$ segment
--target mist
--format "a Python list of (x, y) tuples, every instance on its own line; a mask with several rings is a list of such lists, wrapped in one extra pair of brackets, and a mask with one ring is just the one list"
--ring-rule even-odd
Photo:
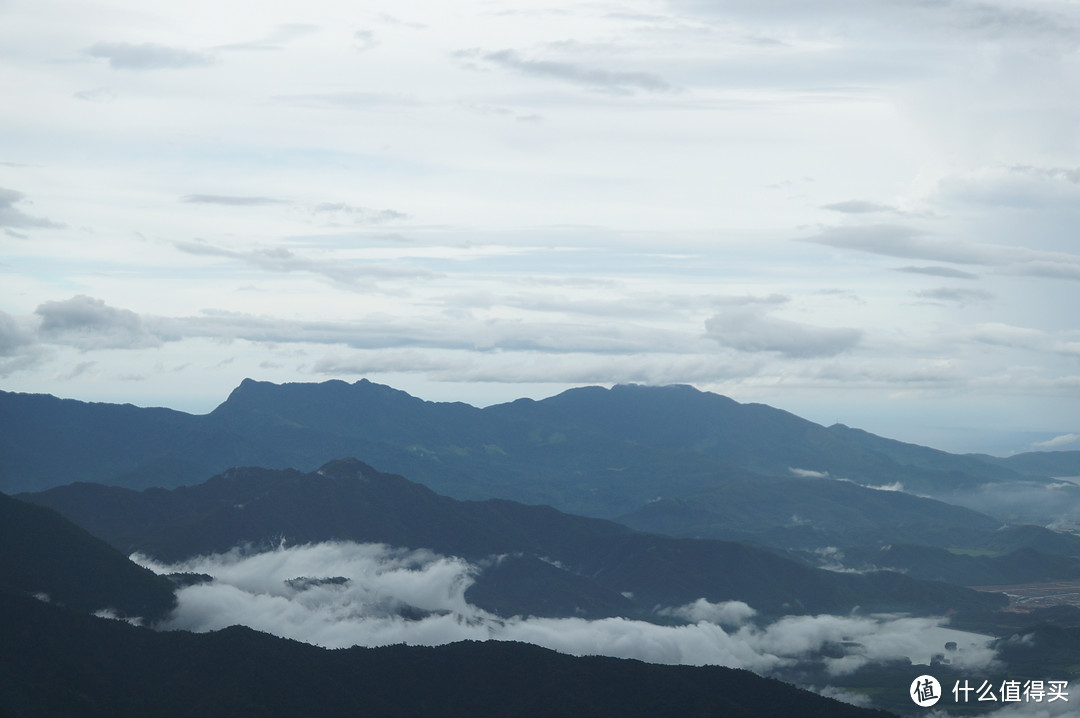
[[(464, 640), (497, 640), (526, 642), (572, 655), (602, 655), (664, 664), (719, 665), (769, 674), (807, 660), (822, 660), (829, 675), (846, 675), (871, 662), (920, 657), (924, 660), (954, 638), (942, 619), (887, 615), (861, 616), (788, 616), (767, 624), (757, 620), (755, 609), (740, 601), (714, 603), (701, 599), (685, 606), (658, 608), (658, 617), (687, 621), (680, 625), (665, 625), (625, 618), (586, 619), (496, 615), (469, 604), (465, 595), (482, 568), (458, 558), (376, 544), (326, 542), (253, 553), (239, 548), (170, 565), (136, 554), (132, 560), (161, 574), (188, 573), (211, 575), (212, 580), (177, 589), (178, 607), (158, 629), (208, 632), (239, 624), (268, 633), (329, 648), (399, 644), (436, 645)], [(974, 641), (958, 657), (959, 664), (972, 669), (990, 667), (996, 656), (985, 642)], [(822, 648), (843, 645), (843, 656), (822, 658), (816, 655)]]

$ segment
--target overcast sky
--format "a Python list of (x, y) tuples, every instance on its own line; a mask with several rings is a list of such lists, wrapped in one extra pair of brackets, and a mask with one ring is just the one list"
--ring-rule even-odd
[(1035, 448), (1080, 448), (1080, 221), (1080, 5), (1073, 1), (776, 0), (355, 2), (337, 1), (0, 0), (0, 389), (209, 412), (244, 376), (279, 382), (370, 378), (428, 399), (487, 404), (593, 383), (681, 383), (939, 448), (1004, 453)]

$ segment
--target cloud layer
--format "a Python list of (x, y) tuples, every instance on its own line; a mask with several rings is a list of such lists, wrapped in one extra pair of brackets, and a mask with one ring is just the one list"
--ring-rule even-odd
[[(827, 645), (848, 644), (843, 656), (824, 659), (832, 675), (846, 675), (871, 662), (913, 657), (925, 661), (953, 634), (943, 629), (941, 619), (888, 616), (791, 616), (760, 626), (752, 622), (755, 610), (740, 601), (716, 604), (701, 600), (686, 606), (661, 610), (660, 615), (682, 619), (688, 623), (672, 626), (622, 618), (595, 620), (496, 616), (469, 604), (464, 594), (481, 568), (455, 558), (373, 544), (335, 542), (289, 547), (252, 555), (239, 549), (168, 566), (136, 554), (135, 561), (160, 573), (179, 572), (209, 574), (213, 581), (179, 589), (177, 610), (163, 628), (209, 631), (237, 624), (330, 648), (397, 644), (432, 645), (461, 640), (504, 640), (528, 642), (573, 655), (606, 655), (658, 663), (741, 667), (765, 673), (796, 665)], [(994, 653), (983, 642), (964, 650), (964, 668), (986, 668), (994, 659)]]

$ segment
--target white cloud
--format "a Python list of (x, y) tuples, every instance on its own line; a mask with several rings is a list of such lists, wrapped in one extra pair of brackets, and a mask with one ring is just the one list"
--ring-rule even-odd
[[(237, 624), (326, 647), (395, 645), (434, 645), (461, 640), (505, 640), (529, 642), (573, 655), (606, 655), (658, 663), (741, 667), (766, 673), (798, 662), (828, 644), (847, 644), (846, 656), (825, 661), (835, 675), (847, 674), (870, 662), (927, 655), (944, 642), (940, 619), (887, 616), (790, 616), (760, 627), (750, 623), (755, 611), (743, 602), (712, 603), (701, 601), (664, 611), (662, 615), (694, 621), (685, 625), (667, 626), (623, 618), (595, 620), (496, 616), (469, 604), (464, 596), (479, 570), (461, 559), (379, 545), (336, 542), (282, 548), (252, 555), (236, 549), (225, 554), (205, 556), (168, 566), (136, 554), (134, 560), (158, 572), (192, 572), (213, 575), (214, 581), (179, 589), (178, 607), (162, 628), (207, 631)], [(966, 649), (964, 667), (973, 670), (989, 666), (995, 655), (984, 643)]]
[(1071, 433), (1057, 436), (1047, 440), (1033, 443), (1032, 446), (1041, 449), (1055, 449), (1075, 443), (1080, 440), (1080, 434)]
[(829, 472), (806, 469), (801, 468), (789, 467), (789, 471), (796, 476), (802, 478), (829, 478)]

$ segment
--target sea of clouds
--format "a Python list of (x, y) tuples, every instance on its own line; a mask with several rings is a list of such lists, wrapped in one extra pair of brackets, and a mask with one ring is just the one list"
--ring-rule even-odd
[(330, 648), (400, 644), (435, 645), (464, 640), (501, 640), (527, 642), (572, 655), (603, 655), (668, 664), (717, 665), (749, 669), (762, 674), (793, 666), (827, 646), (845, 645), (844, 656), (824, 659), (831, 675), (847, 675), (870, 662), (900, 659), (929, 660), (930, 648), (943, 648), (945, 640), (969, 639), (954, 657), (954, 664), (974, 670), (990, 667), (996, 656), (987, 639), (944, 628), (943, 619), (894, 615), (846, 615), (788, 616), (769, 622), (762, 621), (751, 606), (737, 601), (714, 603), (701, 599), (690, 604), (658, 609), (658, 618), (667, 625), (618, 617), (601, 619), (498, 616), (470, 604), (465, 595), (481, 569), (473, 563), (427, 551), (348, 542), (323, 542), (259, 552), (238, 549), (167, 565), (136, 553), (133, 560), (159, 573), (190, 573), (210, 575), (212, 580), (177, 589), (178, 607), (161, 628), (205, 632), (239, 624), (275, 635)]

